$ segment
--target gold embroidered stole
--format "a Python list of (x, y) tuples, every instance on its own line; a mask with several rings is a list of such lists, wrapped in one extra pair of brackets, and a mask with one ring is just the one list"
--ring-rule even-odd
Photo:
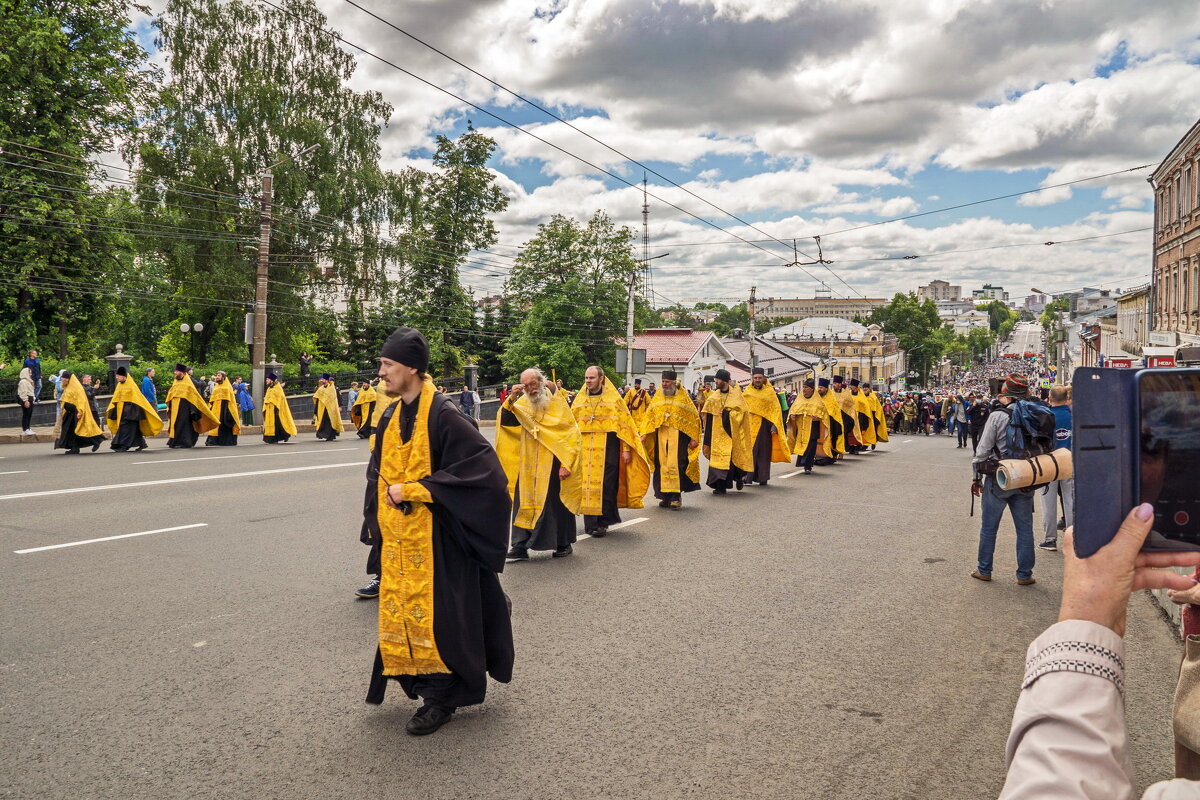
[[(679, 492), (678, 452), (681, 445), (680, 434), (686, 435), (698, 445), (702, 442), (699, 412), (685, 392), (680, 388), (674, 396), (668, 398), (661, 389), (651, 400), (641, 427), (646, 453), (657, 452), (660, 487), (661, 492)], [(686, 473), (693, 482), (699, 482), (699, 447), (689, 450)]]
[[(519, 503), (513, 526), (533, 530), (544, 511), (554, 457), (572, 473), (560, 482), (560, 500), (570, 513), (578, 515), (581, 501), (580, 459), (582, 439), (563, 390), (552, 395), (545, 413), (538, 417), (526, 395), (506, 400), (497, 413), (496, 451), (507, 476), (510, 497), (514, 496), (518, 483), (520, 487)], [(506, 409), (516, 418), (520, 427), (501, 424)]]
[(82, 385), (77, 377), (72, 374), (60, 398), (61, 405), (71, 404), (80, 415), (75, 426), (75, 435), (82, 437), (102, 436), (102, 432), (92, 414), (90, 402)]
[(343, 433), (343, 425), (338, 404), (336, 390), (331, 382), (319, 388), (312, 395), (315, 405), (313, 426), (319, 426), (322, 410), (328, 417), (333, 430), (338, 433)]
[(435, 389), (428, 380), (422, 388), (416, 420), (409, 441), (404, 443), (400, 434), (402, 410), (397, 408), (383, 436), (378, 482), (378, 523), (382, 535), (379, 610), (379, 643), (384, 675), (418, 675), (450, 672), (440, 657), (434, 635), (434, 588), (433, 517), (431, 509), (423, 502), (411, 502), (411, 513), (406, 514), (389, 506), (385, 496), (389, 485), (405, 484), (421, 492), (426, 491), (414, 482), (431, 474), (431, 454), (428, 428), (430, 408)]
[(644, 495), (649, 484), (649, 465), (637, 427), (628, 408), (611, 383), (606, 379), (600, 395), (590, 395), (585, 387), (576, 395), (572, 410), (582, 437), (581, 472), (582, 489), (580, 513), (598, 515), (602, 513), (604, 476), (607, 454), (607, 435), (615, 432), (623, 447), (633, 453), (629, 464), (618, 461), (618, 475), (617, 506), (627, 508), (642, 508)]
[[(736, 384), (730, 384), (727, 393), (717, 390), (711, 391), (704, 404), (703, 413), (711, 416), (708, 422), (712, 427), (710, 439), (710, 465), (715, 468), (728, 470), (733, 465), (745, 471), (753, 471), (753, 460), (747, 442), (747, 413), (741, 390)], [(730, 412), (730, 432), (726, 434), (723, 423), (723, 412), (727, 408)]]
[[(277, 436), (277, 428), (281, 428), (284, 433), (293, 436), (297, 435), (297, 430), (287, 401), (281, 385), (277, 382), (266, 390), (264, 401), (264, 436)], [(268, 408), (274, 408), (274, 413), (267, 413)]]
[(227, 378), (225, 381), (215, 386), (210, 398), (211, 407), (215, 416), (220, 420), (223, 412), (222, 404), (227, 404), (233, 421), (232, 435), (240, 434), (239, 410), (237, 406), (235, 394)]
[(790, 453), (802, 456), (809, 444), (812, 422), (817, 421), (823, 427), (823, 434), (818, 444), (818, 454), (829, 457), (829, 430), (828, 425), (829, 413), (824, 400), (814, 392), (812, 397), (804, 398), (802, 394), (797, 398), (790, 411), (788, 421), (789, 428), (788, 432)]
[(751, 385), (742, 391), (747, 410), (747, 445), (753, 456), (753, 449), (762, 425), (769, 421), (775, 428), (772, 437), (772, 446), (771, 461), (776, 462), (789, 462), (789, 454), (787, 450), (781, 404), (772, 384), (768, 382), (760, 389), (756, 389)]

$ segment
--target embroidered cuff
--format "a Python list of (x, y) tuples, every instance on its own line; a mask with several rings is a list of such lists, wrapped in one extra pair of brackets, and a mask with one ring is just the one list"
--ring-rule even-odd
[(1066, 620), (1051, 626), (1029, 646), (1022, 688), (1027, 688), (1043, 675), (1053, 672), (1068, 671), (1093, 675), (1111, 681), (1123, 695), (1124, 687), (1123, 640), (1112, 631), (1098, 624), (1081, 620)]
[(404, 482), (402, 486), (403, 499), (412, 502), (432, 503), (433, 499), (429, 490), (424, 486), (417, 482)]

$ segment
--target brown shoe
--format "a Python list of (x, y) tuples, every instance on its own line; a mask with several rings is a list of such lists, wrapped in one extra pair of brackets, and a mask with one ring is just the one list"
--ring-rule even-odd
[(1016, 583), (1019, 585), (1024, 586), (1032, 585), (1036, 583), (1036, 580), (1031, 577), (1026, 579), (1017, 579)]
[(971, 577), (981, 581), (988, 582), (992, 580), (991, 575), (984, 575), (976, 570), (971, 573)]

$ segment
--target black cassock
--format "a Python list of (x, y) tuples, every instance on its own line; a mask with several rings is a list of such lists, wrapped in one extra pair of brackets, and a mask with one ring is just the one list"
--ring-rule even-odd
[(237, 434), (233, 434), (233, 427), (237, 423), (232, 411), (233, 404), (226, 402), (221, 405), (220, 424), (215, 435), (209, 434), (206, 438), (206, 446), (237, 446)]
[(367, 439), (374, 433), (374, 428), (371, 422), (375, 405), (377, 401), (373, 401), (363, 404), (362, 416), (363, 424), (358, 430), (357, 434), (359, 438)]
[[(55, 442), (53, 449), (77, 450), (84, 447), (91, 448), (104, 441), (103, 435), (91, 436), (81, 436), (75, 434), (76, 426), (78, 421), (77, 417), (80, 410), (70, 403), (62, 403), (62, 418), (59, 438)], [(90, 413), (89, 409), (83, 409), (83, 413)]]
[(617, 496), (619, 491), (621, 447), (621, 441), (615, 432), (609, 431), (606, 435), (606, 451), (602, 490), (602, 506), (600, 515), (584, 515), (585, 532), (589, 534), (597, 530), (602, 530), (621, 522), (617, 501)]
[(170, 436), (167, 443), (168, 448), (189, 448), (194, 447), (200, 435), (196, 430), (193, 423), (201, 419), (201, 413), (189, 400), (179, 399), (174, 428), (170, 432)]
[(689, 465), (691, 437), (673, 428), (660, 429), (657, 436), (676, 436), (678, 440), (677, 464), (680, 492), (663, 492), (661, 488), (661, 476), (662, 466), (659, 459), (659, 448), (655, 446), (651, 455), (653, 462), (652, 487), (656, 499), (671, 501), (681, 499), (682, 492), (691, 492), (700, 489), (700, 484), (691, 480), (686, 473)]
[(771, 476), (771, 469), (773, 449), (773, 434), (774, 426), (768, 421), (764, 419), (759, 428), (752, 450), (754, 469), (749, 478), (760, 484), (767, 484)]
[[(132, 402), (124, 402), (120, 419), (118, 421), (118, 429), (110, 444), (112, 450), (123, 451), (135, 448), (146, 448), (146, 441), (140, 429), (140, 421), (144, 418), (145, 414), (141, 407)], [(109, 411), (109, 418), (116, 421), (116, 406)]]
[(322, 406), (318, 404), (317, 409), (319, 416), (318, 423), (316, 427), (315, 438), (322, 440), (332, 441), (337, 438), (338, 432), (335, 430), (329, 415)]
[[(570, 512), (561, 501), (561, 485), (559, 474), (561, 463), (557, 457), (553, 457), (542, 512), (533, 530), (511, 526), (512, 543), (514, 547), (536, 550), (552, 550), (574, 544), (577, 540), (577, 525), (575, 515)], [(520, 428), (520, 422), (510, 410), (502, 407), (499, 425), (506, 427)], [(519, 479), (515, 486), (511, 521), (515, 521), (521, 502), (521, 485)]]
[[(514, 657), (509, 601), (499, 582), (507, 548), (510, 505), (507, 480), (494, 449), (467, 418), (444, 395), (434, 394), (429, 415), (429, 435), (432, 475), (418, 481), (432, 496), (434, 575), (434, 636), (439, 655), (453, 675), (415, 676), (384, 676), (381, 655), (377, 649), (366, 702), (378, 704), (383, 701), (387, 677), (396, 677), (410, 699), (420, 697), (437, 706), (459, 707), (483, 702), (487, 675), (504, 684), (511, 680)], [(409, 440), (416, 416), (416, 403), (407, 408), (397, 401), (382, 414), (368, 470), (361, 541), (376, 548), (382, 537), (377, 521), (378, 477), (384, 438), (382, 433), (399, 412), (403, 441)]]
[[(731, 444), (730, 465), (727, 470), (714, 467), (710, 461), (706, 483), (709, 487), (715, 489), (728, 489), (744, 479), (747, 473), (733, 463), (732, 445)], [(703, 446), (711, 446), (713, 415), (709, 412), (707, 423), (704, 427), (703, 438)], [(732, 437), (730, 415), (730, 409), (722, 409), (721, 423), (726, 435)]]

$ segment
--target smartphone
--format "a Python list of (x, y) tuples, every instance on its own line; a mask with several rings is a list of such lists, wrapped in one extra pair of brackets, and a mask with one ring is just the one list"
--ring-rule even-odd
[(1200, 550), (1200, 370), (1177, 370), (1152, 369), (1140, 371), (1135, 375), (1137, 411), (1137, 457), (1133, 466), (1139, 502), (1150, 503), (1154, 506), (1154, 524), (1145, 549), (1162, 550)]
[(1144, 501), (1154, 505), (1156, 521), (1143, 549), (1159, 551), (1200, 551), (1200, 369), (1166, 369), (1078, 368), (1072, 376), (1073, 456), (1075, 476), (1075, 550), (1080, 557), (1088, 557), (1109, 542), (1130, 510)]

